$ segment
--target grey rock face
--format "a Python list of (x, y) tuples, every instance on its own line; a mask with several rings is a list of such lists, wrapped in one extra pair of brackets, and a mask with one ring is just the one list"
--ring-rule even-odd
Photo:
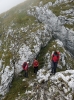
[(8, 65), (1, 74), (1, 78), (0, 91), (0, 97), (1, 95), (0, 100), (2, 100), (3, 96), (9, 91), (9, 86), (10, 88), (11, 84), (14, 74), (14, 68), (10, 69), (10, 67)]
[[(51, 31), (51, 36), (52, 34), (55, 38), (59, 38), (63, 43), (66, 48), (74, 55), (74, 31), (64, 27), (65, 22), (67, 24), (72, 24), (73, 26), (74, 22), (74, 18), (73, 17), (71, 18), (67, 19), (66, 17), (62, 16), (56, 17), (55, 14), (53, 14), (51, 10), (48, 9), (49, 5), (47, 4), (42, 7), (36, 7), (32, 8), (32, 11), (28, 11), (28, 14), (30, 14), (36, 17), (39, 21), (40, 22), (44, 23), (47, 27), (46, 30), (48, 30), (50, 34)], [(74, 12), (73, 14), (74, 10), (73, 8), (68, 11), (64, 12), (61, 13), (67, 13), (68, 14), (69, 13), (73, 15), (71, 16), (74, 16)]]

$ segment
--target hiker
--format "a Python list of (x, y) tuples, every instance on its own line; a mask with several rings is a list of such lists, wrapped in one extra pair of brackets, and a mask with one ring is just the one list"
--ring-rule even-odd
[(27, 79), (28, 75), (28, 66), (29, 62), (24, 62), (22, 66), (23, 69), (25, 73), (24, 74), (24, 75)]
[(37, 74), (39, 63), (37, 59), (35, 58), (33, 62), (34, 73)]
[(51, 74), (54, 74), (55, 76), (57, 66), (59, 59), (59, 52), (55, 51), (54, 52), (52, 55), (51, 62), (52, 71), (51, 69)]

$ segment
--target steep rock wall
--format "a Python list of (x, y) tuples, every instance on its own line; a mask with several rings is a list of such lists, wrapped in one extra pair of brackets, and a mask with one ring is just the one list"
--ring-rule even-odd
[[(52, 3), (50, 3), (50, 2), (43, 6), (39, 5), (41, 6), (37, 7), (36, 6), (34, 7), (30, 10), (28, 10), (28, 14), (35, 16), (39, 21), (40, 22), (44, 23), (47, 27), (47, 31), (48, 29), (50, 33), (50, 30), (52, 34), (55, 38), (59, 38), (63, 43), (66, 48), (74, 55), (74, 31), (69, 29), (65, 27), (64, 28), (64, 23), (70, 24), (74, 24), (74, 18), (68, 19), (65, 17), (61, 16), (57, 17), (55, 14), (54, 15), (50, 9), (49, 10), (50, 5), (54, 6), (55, 6), (55, 4), (63, 2), (68, 2), (68, 0), (60, 0), (62, 1), (57, 1), (52, 5)], [(74, 9), (73, 8), (70, 10), (65, 12), (67, 13), (71, 13), (73, 17), (74, 15)]]

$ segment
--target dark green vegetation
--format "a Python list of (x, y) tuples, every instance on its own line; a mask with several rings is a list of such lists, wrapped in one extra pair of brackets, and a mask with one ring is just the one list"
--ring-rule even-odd
[[(4, 66), (9, 65), (10, 65), (10, 58), (11, 60), (16, 53), (16, 55), (17, 57), (15, 58), (19, 57), (18, 52), (19, 48), (21, 47), (23, 43), (26, 43), (28, 46), (27, 41), (29, 39), (28, 35), (32, 32), (35, 32), (42, 27), (42, 23), (41, 22), (39, 26), (37, 25), (38, 23), (38, 21), (36, 21), (36, 18), (32, 16), (28, 16), (27, 14), (27, 10), (30, 9), (30, 6), (37, 5), (39, 5), (40, 0), (36, 1), (38, 0), (28, 0), (15, 7), (4, 13), (0, 15), (0, 39), (2, 42), (2, 44), (0, 48), (0, 58), (1, 58), (4, 60), (3, 64)], [(28, 27), (29, 25), (29, 27), (26, 32), (24, 32), (20, 29), (23, 27)], [(13, 48), (12, 47), (13, 51), (9, 49), (11, 48), (11, 44), (16, 44)], [(43, 0), (43, 4), (47, 3), (48, 1), (52, 1), (50, 0)], [(10, 34), (7, 33), (9, 30), (12, 30), (12, 33)], [(33, 41), (31, 41), (32, 44), (30, 48), (33, 48)], [(17, 52), (15, 52), (14, 48), (17, 49)], [(16, 48), (16, 45), (19, 45), (18, 46), (18, 48)], [(33, 22), (34, 24), (32, 27)], [(6, 34), (7, 34), (9, 35), (7, 36)], [(17, 44), (15, 43), (17, 42)], [(2, 55), (4, 54), (4, 56)], [(2, 57), (3, 56), (3, 59)]]
[[(15, 100), (16, 97), (18, 97), (18, 94), (23, 95), (24, 95), (24, 99), (26, 96), (26, 94), (24, 94), (27, 88), (27, 90), (28, 90), (32, 89), (27, 86), (29, 86), (29, 82), (33, 82), (36, 77), (36, 76), (33, 72), (33, 67), (32, 65), (29, 69), (29, 73), (27, 74), (29, 74), (29, 78), (26, 79), (26, 81), (22, 81), (24, 78), (24, 72), (23, 70), (20, 74), (22, 75), (15, 77), (14, 78), (12, 82), (10, 90), (6, 95), (5, 99), (3, 100)], [(49, 42), (48, 46), (47, 46), (43, 48), (42, 49), (40, 52), (40, 53), (37, 58), (39, 62), (39, 65), (40, 63), (39, 70), (42, 66), (43, 68), (44, 63), (44, 59), (43, 59), (48, 50), (48, 49), (50, 45), (50, 44)]]
[[(67, 17), (65, 18), (70, 18), (74, 17), (70, 14), (63, 14), (60, 12), (68, 10), (73, 8), (74, 4), (74, 2), (72, 0), (70, 3), (70, 1), (67, 3), (63, 2), (59, 4), (57, 4), (57, 5), (52, 7), (52, 6), (48, 9), (51, 9), (53, 13), (57, 16), (61, 15)], [(73, 24), (69, 25), (71, 24), (65, 24), (64, 26), (70, 29), (73, 28), (74, 31), (74, 24), (72, 25)]]
[(31, 89), (27, 86), (29, 86), (29, 82), (33, 81), (34, 79), (35, 78), (36, 78), (34, 73), (33, 72), (33, 67), (30, 67), (29, 70), (29, 78), (26, 78), (26, 81), (22, 81), (24, 78), (24, 71), (21, 72), (19, 76), (15, 77), (14, 78), (11, 85), (9, 92), (7, 93), (5, 98), (2, 100), (16, 100), (14, 99), (20, 95), (18, 94), (22, 95), (24, 94), (24, 96), (27, 96), (23, 93), (25, 93), (26, 89), (29, 90)]
[[(29, 7), (32, 6), (39, 6), (39, 4), (41, 0), (28, 0), (15, 7), (4, 13), (0, 15), (0, 39), (2, 42), (2, 44), (0, 48), (0, 58), (2, 58), (2, 54), (4, 53), (3, 59), (4, 61), (5, 66), (8, 65), (10, 65), (10, 63), (11, 62), (7, 61), (13, 58), (13, 55), (15, 55), (15, 51), (13, 52), (9, 50), (11, 49), (9, 49), (11, 46), (11, 41), (12, 39), (12, 43), (15, 44), (17, 41), (17, 45), (20, 46), (16, 49), (18, 49), (17, 52), (17, 57), (19, 56), (18, 53), (19, 48), (21, 47), (23, 43), (26, 43), (28, 46), (27, 41), (27, 39), (31, 38), (29, 36), (29, 34), (32, 32), (36, 32), (37, 30), (42, 28), (43, 24), (41, 23), (38, 22), (35, 17), (31, 16), (28, 16), (27, 14), (27, 10), (32, 8)], [(72, 8), (74, 4), (74, 2), (69, 2), (68, 4), (66, 3), (62, 3), (55, 6), (53, 7), (48, 8), (51, 9), (53, 12), (54, 13), (58, 16), (61, 15), (61, 11), (64, 11), (70, 9), (70, 7)], [(43, 0), (42, 3), (43, 1), (43, 5), (49, 2), (52, 2), (53, 3), (57, 0)], [(10, 30), (8, 29), (12, 29), (12, 35), (13, 33), (12, 37), (9, 33), (8, 37), (8, 39), (5, 33), (6, 33)], [(29, 27), (26, 32), (24, 32), (20, 29), (23, 27), (28, 27), (29, 25)], [(73, 25), (74, 27), (74, 25), (65, 24), (65, 27), (72, 28), (74, 29)], [(30, 40), (31, 43), (32, 41), (32, 43), (30, 48), (33, 49), (33, 41)], [(71, 18), (73, 16), (69, 15), (65, 17)], [(14, 37), (18, 36), (17, 39)], [(37, 24), (39, 23), (39, 27)], [(19, 41), (20, 39), (20, 43)], [(10, 59), (7, 59), (8, 58)]]
[[(15, 100), (16, 97), (18, 97), (18, 92), (20, 95), (24, 95), (24, 99), (26, 96), (26, 94), (24, 94), (27, 88), (27, 90), (28, 90), (32, 89), (27, 86), (29, 86), (29, 82), (33, 82), (36, 77), (36, 76), (33, 72), (33, 67), (32, 65), (29, 69), (29, 73), (27, 74), (29, 74), (29, 78), (26, 79), (26, 81), (22, 81), (24, 78), (24, 71), (22, 71), (20, 76), (14, 77), (13, 81), (12, 82), (10, 90), (6, 95), (5, 99), (3, 100)], [(46, 60), (43, 59), (49, 48), (50, 44), (50, 41), (49, 43), (46, 47), (42, 48), (38, 56), (37, 57), (37, 58), (39, 62), (39, 70), (42, 66), (43, 68), (44, 62)], [(51, 39), (51, 41), (52, 41), (52, 40)]]
[[(69, 9), (73, 8), (74, 4), (74, 2), (70, 2), (66, 3), (62, 2), (62, 3), (55, 5), (57, 6), (51, 7), (50, 8), (53, 12), (54, 13), (58, 16), (61, 15), (61, 11), (69, 10)], [(68, 15), (68, 17), (69, 17), (69, 16)], [(71, 16), (70, 15), (70, 17), (71, 17)]]
[[(35, 81), (33, 80), (37, 77), (36, 76), (33, 72), (33, 67), (32, 65), (29, 69), (28, 75), (29, 73), (29, 78), (26, 79), (26, 81), (22, 81), (24, 78), (24, 71), (21, 72), (20, 75), (19, 75), (13, 79), (12, 86), (10, 89), (10, 90), (7, 94), (4, 100), (15, 100), (16, 96), (17, 98), (19, 93), (22, 97), (23, 95), (25, 99), (27, 96), (28, 95), (24, 94), (26, 91), (27, 90), (31, 90), (31, 87), (27, 87), (30, 85), (28, 84)], [(65, 52), (67, 54), (62, 47), (59, 47), (53, 38), (48, 44), (46, 47), (42, 48), (38, 56), (37, 57), (37, 58), (39, 62), (39, 69), (43, 67), (46, 60), (45, 61), (45, 56), (47, 52), (49, 52), (51, 56), (52, 51), (56, 50), (56, 49), (60, 51), (60, 53), (61, 53)], [(66, 70), (66, 66), (63, 66), (60, 60), (60, 64), (62, 65), (63, 69), (61, 69), (57, 68), (57, 72), (61, 71), (65, 71)], [(67, 56), (70, 60), (70, 67), (71, 65), (71, 61), (73, 66), (74, 65), (73, 61), (68, 54)], [(50, 82), (48, 82), (48, 86), (50, 86)], [(66, 58), (65, 60), (67, 61), (69, 59)], [(55, 46), (56, 47), (53, 46), (54, 44)]]
[[(42, 1), (42, 0), (27, 0), (26, 2), (22, 3), (16, 7), (15, 7), (12, 9), (6, 12), (1, 15), (0, 16), (0, 40), (2, 40), (2, 46), (0, 48), (0, 58), (2, 58), (4, 62), (3, 61), (3, 65), (10, 65), (10, 58), (11, 60), (16, 53), (16, 58), (17, 56), (19, 60), (19, 58), (18, 51), (23, 44), (24, 43), (26, 43), (28, 46), (27, 40), (29, 40), (30, 42), (30, 40), (29, 36), (31, 32), (36, 32), (37, 30), (42, 28), (43, 24), (39, 22), (38, 22), (36, 18), (32, 16), (28, 16), (27, 14), (27, 10), (32, 8), (29, 7), (32, 6), (39, 6), (39, 2)], [(27, 90), (31, 90), (30, 86), (29, 88), (28, 85), (29, 87), (29, 82), (35, 81), (34, 80), (36, 77), (33, 72), (33, 68), (32, 65), (29, 69), (29, 78), (25, 80), (27, 81), (22, 81), (24, 77), (24, 72), (21, 72), (21, 75), (18, 76), (13, 79), (11, 87), (4, 100), (15, 100), (15, 98), (19, 96), (19, 94), (23, 96), (24, 96), (24, 98), (28, 95), (24, 94), (26, 90), (27, 88)], [(53, 38), (48, 44), (46, 47), (42, 48), (38, 56), (37, 57), (40, 64), (39, 68), (42, 68), (44, 66), (45, 60), (45, 54), (48, 52), (51, 56), (52, 51), (56, 50), (56, 49), (58, 50), (63, 53), (64, 51), (62, 47), (58, 47), (58, 46), (54, 40)], [(68, 5), (64, 3), (58, 5), (54, 7), (50, 7), (50, 8), (53, 12), (54, 13), (58, 16), (59, 16), (61, 11), (67, 10), (71, 7), (73, 7), (74, 3), (69, 2), (71, 3), (68, 4), (69, 6), (65, 6)], [(70, 67), (74, 66), (74, 64), (69, 55), (67, 55), (66, 59), (65, 57), (66, 62), (68, 62), (70, 66)], [(18, 45), (18, 48), (16, 48), (17, 50), (17, 54), (14, 50), (14, 47), (11, 51), (9, 48), (11, 47), (11, 40), (13, 44), (17, 42), (18, 43), (14, 46)], [(8, 38), (6, 38), (6, 34), (9, 29), (13, 29), (12, 33), (13, 35), (8, 34)], [(53, 3), (56, 1), (54, 0), (44, 0), (43, 1), (43, 5), (51, 1)], [(21, 31), (22, 26), (23, 27), (26, 27), (29, 26), (28, 30), (25, 32)], [(66, 66), (63, 66), (63, 69), (59, 69), (58, 67), (57, 71), (59, 71), (66, 70)], [(31, 39), (31, 47), (30, 47), (33, 51), (33, 43), (34, 43)], [(74, 28), (72, 24), (72, 26), (70, 25), (64, 25), (69, 28)], [(68, 16), (66, 17), (70, 18), (73, 16)], [(56, 45), (56, 48), (54, 46), (52, 45)], [(49, 81), (49, 85), (50, 87), (50, 83)], [(62, 65), (61, 61), (60, 64)], [(39, 25), (39, 26), (37, 25), (38, 23)], [(18, 36), (17, 37), (17, 38), (14, 37)], [(34, 22), (34, 26), (33, 24)], [(4, 53), (4, 57), (3, 55)], [(67, 59), (68, 58), (70, 59)]]

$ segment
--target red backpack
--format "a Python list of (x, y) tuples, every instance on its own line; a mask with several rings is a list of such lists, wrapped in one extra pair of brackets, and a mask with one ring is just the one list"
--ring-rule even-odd
[(27, 70), (28, 69), (28, 65), (27, 62), (24, 62), (23, 66), (22, 64), (23, 70)]
[(34, 67), (38, 67), (39, 66), (39, 62), (36, 60), (34, 60), (33, 65)]
[(52, 61), (57, 62), (58, 62), (59, 58), (59, 54), (57, 53), (58, 54), (53, 54), (52, 57)]

